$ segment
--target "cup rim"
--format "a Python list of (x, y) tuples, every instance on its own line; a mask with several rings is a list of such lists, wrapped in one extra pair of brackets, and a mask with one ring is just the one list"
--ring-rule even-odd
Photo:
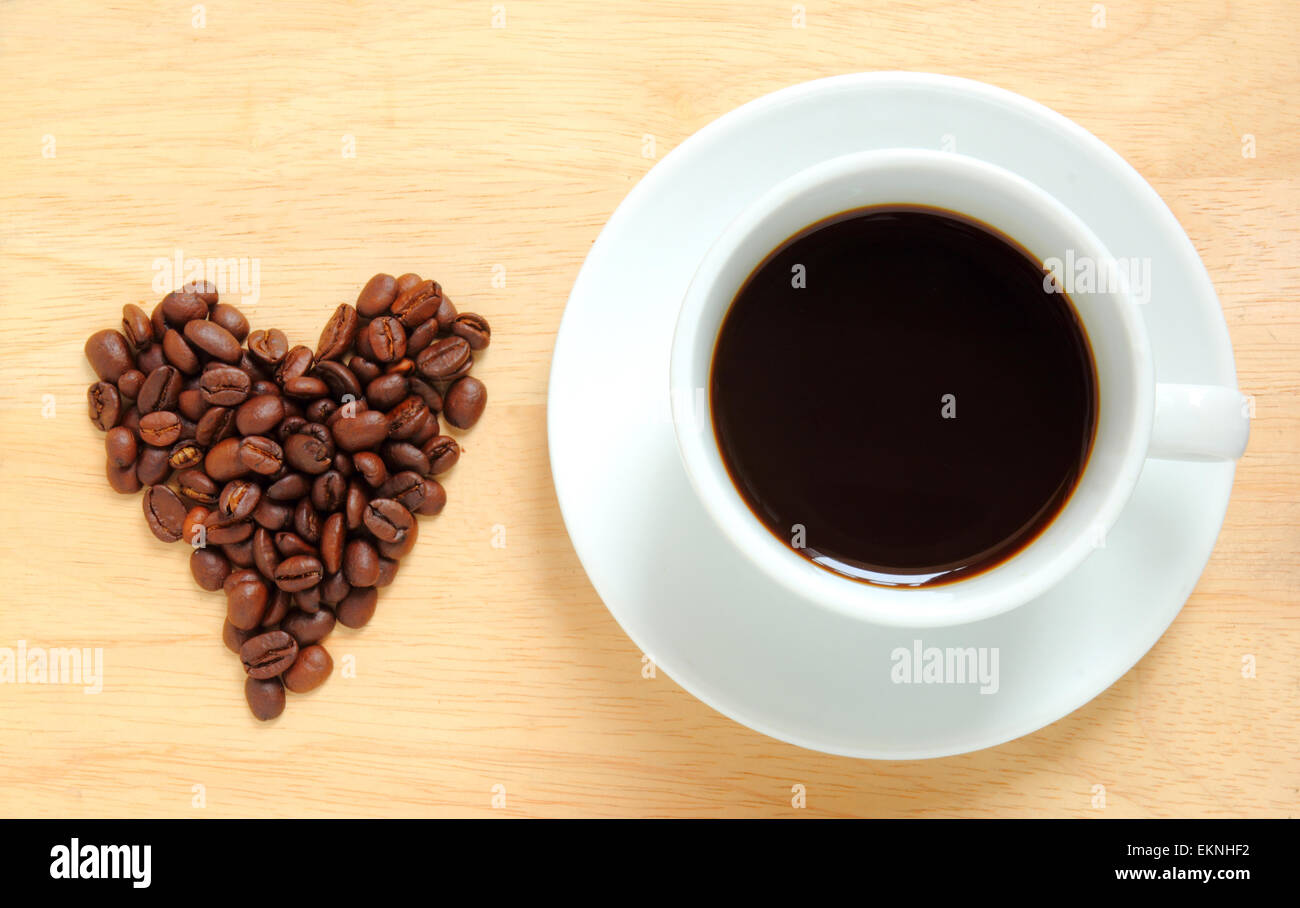
[[(744, 252), (754, 229), (809, 192), (832, 182), (882, 174), (899, 167), (929, 169), (937, 178), (952, 177), (989, 183), (1010, 201), (1036, 206), (1037, 212), (1063, 226), (1075, 247), (1109, 259), (1108, 249), (1072, 211), (1040, 187), (997, 165), (955, 153), (920, 149), (889, 149), (858, 152), (829, 159), (790, 175), (757, 198), (729, 223), (700, 261), (680, 305), (670, 351), (669, 388), (674, 434), (680, 458), (694, 492), (718, 529), (749, 562), (793, 594), (851, 618), (895, 626), (934, 627), (967, 624), (1009, 611), (1043, 594), (1081, 564), (1094, 547), (1088, 538), (1069, 539), (1037, 570), (1014, 577), (1003, 569), (1041, 542), (1043, 532), (1018, 553), (974, 577), (933, 587), (892, 588), (852, 579), (817, 565), (790, 549), (755, 517), (730, 477), (717, 445), (708, 388), (718, 332), (745, 277), (735, 288), (717, 286), (723, 270), (739, 255), (748, 257), (748, 275), (775, 250), (765, 248), (753, 255)], [(1114, 473), (1088, 524), (1106, 531), (1113, 526), (1136, 485), (1149, 443), (1154, 407), (1154, 367), (1144, 326), (1125, 287), (1110, 292), (1113, 310), (1120, 316), (1135, 377), (1133, 416), (1121, 458), (1107, 467)], [(701, 377), (695, 365), (702, 333), (708, 333), (708, 366)], [(908, 198), (846, 206), (845, 212), (878, 205), (933, 204)], [(1075, 485), (1076, 492), (1096, 459), (1096, 438), (1087, 465)], [(987, 581), (974, 593), (968, 584), (1001, 573), (998, 585)], [(1057, 523), (1073, 503), (1073, 493), (1047, 527)], [(715, 305), (720, 315), (702, 326), (702, 316)], [(996, 219), (977, 218), (1013, 239)], [(816, 219), (787, 233), (790, 237), (817, 223)], [(718, 295), (725, 290), (728, 298), (719, 306)]]

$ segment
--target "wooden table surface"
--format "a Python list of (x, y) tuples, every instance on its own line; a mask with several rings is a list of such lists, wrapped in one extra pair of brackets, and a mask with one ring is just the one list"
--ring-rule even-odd
[[(102, 693), (76, 685), (0, 684), (0, 816), (516, 815), (577, 816), (1295, 815), (1300, 777), (1297, 599), (1300, 595), (1300, 181), (1300, 15), (1291, 1), (1144, 3), (807, 2), (804, 19), (791, 3), (460, 2), (452, 4), (116, 3), (102, 7), (23, 0), (0, 6), (4, 228), (0, 248), (0, 646), (102, 648)], [(545, 391), (554, 336), (574, 276), (608, 215), (658, 158), (716, 117), (757, 95), (818, 76), (878, 69), (922, 69), (982, 79), (1046, 103), (1091, 130), (1132, 162), (1165, 198), (1204, 258), (1222, 299), (1242, 386), (1258, 406), (1217, 552), (1178, 620), (1140, 664), (1093, 702), (1044, 730), (996, 749), (930, 762), (870, 762), (820, 755), (760, 736), (714, 712), (663, 676), (643, 679), (641, 657), (595, 595), (573, 552), (558, 511), (546, 454)], [(176, 256), (257, 259), (261, 282), (251, 321), (313, 344), (325, 316), (376, 270), (434, 275), (459, 305), (488, 315), (497, 333), (479, 368), (492, 400), (447, 485), (450, 505), (426, 530), (367, 629), (335, 632), (326, 645), (351, 668), (265, 726), (253, 721), (242, 699), (240, 665), (219, 641), (224, 602), (192, 584), (183, 545), (163, 546), (147, 532), (139, 501), (107, 490), (101, 436), (85, 418), (85, 336), (117, 322), (124, 302), (154, 303), (155, 261)], [(795, 785), (806, 786), (806, 808), (791, 806)]]

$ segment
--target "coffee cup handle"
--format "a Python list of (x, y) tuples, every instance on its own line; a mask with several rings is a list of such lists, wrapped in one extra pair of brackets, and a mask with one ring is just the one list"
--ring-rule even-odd
[(1147, 456), (1156, 459), (1188, 461), (1218, 461), (1235, 460), (1244, 453), (1248, 437), (1252, 401), (1236, 389), (1223, 386), (1161, 383), (1156, 385), (1156, 398), (1153, 430)]

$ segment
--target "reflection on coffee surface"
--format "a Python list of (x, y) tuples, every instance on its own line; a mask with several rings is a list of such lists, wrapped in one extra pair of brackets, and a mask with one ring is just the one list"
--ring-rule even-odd
[(856, 579), (893, 586), (929, 586), (963, 579), (1002, 563), (1033, 541), (1064, 506), (1084, 469), (1093, 439), (1098, 405), (1095, 369), (1087, 337), (1067, 295), (1046, 289), (1044, 268), (1015, 243), (983, 225), (955, 213), (913, 206), (888, 206), (847, 212), (814, 225), (786, 241), (755, 270), (732, 303), (718, 336), (709, 380), (713, 425), (727, 471), (754, 514), (785, 544), (824, 568)]

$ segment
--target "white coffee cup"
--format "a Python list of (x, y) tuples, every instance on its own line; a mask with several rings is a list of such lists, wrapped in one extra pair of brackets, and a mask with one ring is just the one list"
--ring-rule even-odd
[(820, 567), (791, 549), (754, 516), (732, 482), (717, 446), (707, 388), (717, 335), (733, 299), (759, 264), (790, 237), (830, 216), (865, 207), (895, 204), (930, 206), (961, 213), (1010, 236), (1040, 262), (1090, 259), (1101, 268), (1116, 260), (1078, 217), (1045, 190), (998, 166), (952, 153), (898, 149), (863, 152), (836, 158), (794, 174), (757, 199), (732, 222), (706, 253), (681, 304), (671, 349), (670, 388), (674, 428), (682, 461), (696, 494), (724, 535), (761, 571), (804, 598), (857, 619), (898, 626), (927, 627), (963, 624), (997, 615), (1034, 599), (1078, 567), (1103, 541), (1133, 492), (1146, 459), (1209, 460), (1237, 459), (1244, 450), (1248, 434), (1247, 404), (1237, 388), (1157, 383), (1147, 330), (1121, 269), (1107, 271), (1119, 284), (1069, 293), (1093, 350), (1098, 386), (1098, 416), (1093, 446), (1084, 470), (1066, 505), (1032, 543), (1004, 562), (968, 578), (932, 587), (886, 587), (852, 579)]

